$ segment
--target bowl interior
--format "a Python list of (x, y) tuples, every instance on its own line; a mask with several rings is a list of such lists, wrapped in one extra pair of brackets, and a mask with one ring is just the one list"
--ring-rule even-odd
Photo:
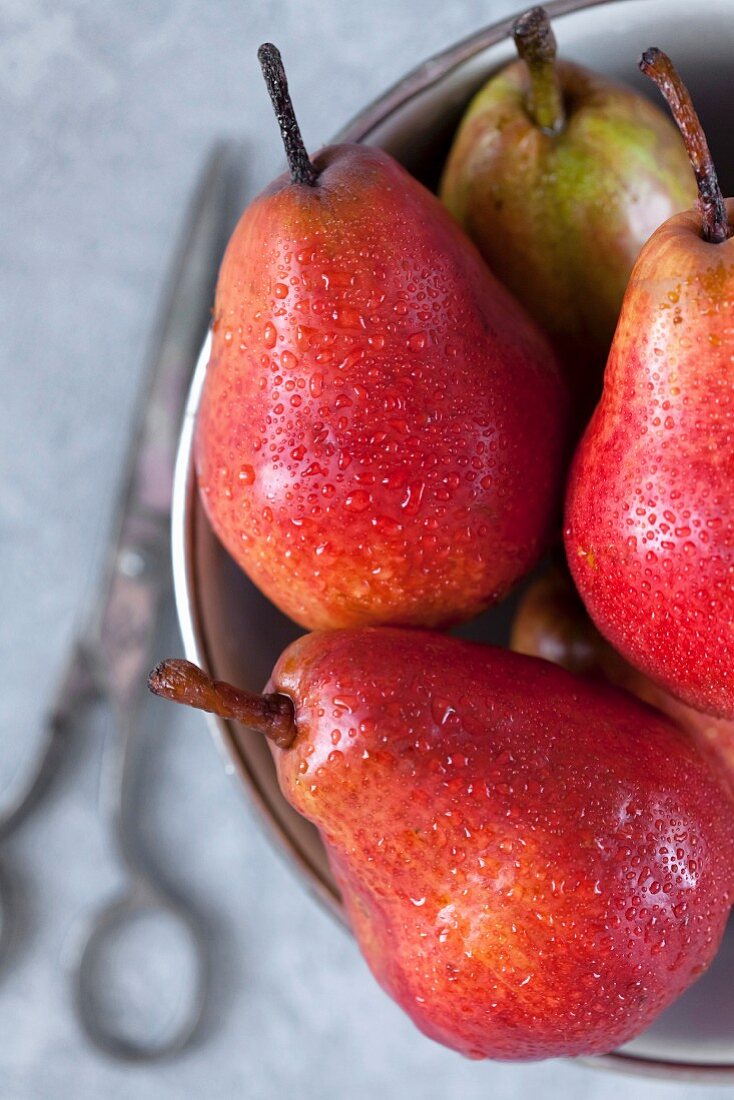
[[(217, 541), (199, 505), (194, 486), (191, 456), (192, 429), (209, 350), (206, 342), (196, 373), (182, 433), (174, 497), (174, 568), (177, 604), (187, 657), (204, 665), (214, 675), (260, 691), (282, 649), (302, 631), (273, 607), (243, 575)], [(706, 128), (726, 195), (734, 191), (734, 151), (727, 140), (728, 106), (722, 110), (722, 89), (729, 86), (734, 40), (731, 0), (710, 0), (704, 17), (689, 0), (611, 0), (576, 10), (565, 0), (556, 6), (556, 32), (562, 54), (632, 84), (649, 95), (652, 90), (636, 70), (636, 58), (648, 45), (658, 45), (670, 52), (686, 78)], [(506, 23), (484, 31), (425, 64), (363, 112), (338, 137), (383, 145), (429, 186), (434, 186), (453, 132), (467, 100), (489, 74), (513, 55)], [(732, 928), (712, 969), (645, 1033), (618, 1053), (600, 1061), (622, 1070), (734, 1079), (734, 932)], [(262, 738), (244, 731), (244, 749), (236, 748), (230, 723), (212, 719), (211, 727), (229, 765), (245, 780), (274, 837), (295, 864), (304, 883), (343, 921), (339, 898), (317, 831), (290, 808), (278, 790), (270, 754)], [(463, 637), (505, 644), (515, 601), (509, 601), (458, 631)]]

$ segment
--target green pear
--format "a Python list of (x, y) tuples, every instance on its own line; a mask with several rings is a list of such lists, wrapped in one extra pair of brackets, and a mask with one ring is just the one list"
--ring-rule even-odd
[(678, 132), (660, 110), (637, 93), (575, 63), (555, 60), (555, 40), (545, 11), (536, 7), (516, 21), (513, 34), (521, 57), (491, 78), (469, 105), (452, 146), (440, 188), (442, 200), (478, 246), (490, 266), (552, 338), (569, 377), (581, 428), (599, 396), (603, 370), (631, 269), (645, 241), (664, 219), (694, 203), (695, 192), (686, 153)]

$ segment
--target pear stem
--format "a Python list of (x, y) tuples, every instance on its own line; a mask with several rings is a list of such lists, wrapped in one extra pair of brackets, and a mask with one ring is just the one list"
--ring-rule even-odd
[(236, 720), (262, 733), (280, 748), (289, 748), (297, 733), (293, 703), (288, 696), (278, 693), (259, 695), (237, 688), (223, 681), (215, 681), (194, 664), (182, 659), (170, 659), (160, 663), (149, 675), (148, 686), (153, 693), (161, 697), (218, 715), (223, 718)]
[(286, 75), (279, 50), (272, 43), (263, 43), (258, 50), (258, 57), (280, 130), (293, 182), (313, 186), (317, 183), (318, 172), (310, 159), (302, 138), (289, 92)]
[(734, 231), (729, 226), (726, 208), (713, 161), (704, 131), (687, 89), (669, 57), (659, 49), (654, 47), (645, 51), (639, 61), (639, 69), (656, 84), (666, 101), (683, 138), (696, 178), (698, 189), (698, 204), (702, 219), (702, 231), (704, 239), (712, 243), (722, 243), (731, 237)]
[(531, 82), (531, 93), (527, 106), (528, 112), (536, 125), (548, 134), (556, 134), (562, 130), (565, 123), (565, 108), (556, 63), (557, 44), (548, 15), (543, 7), (535, 7), (520, 15), (512, 27), (513, 38), (520, 58), (527, 64)]

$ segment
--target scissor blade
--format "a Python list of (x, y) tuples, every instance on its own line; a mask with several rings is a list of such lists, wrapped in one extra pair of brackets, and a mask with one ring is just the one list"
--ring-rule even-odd
[(85, 642), (93, 653), (100, 684), (120, 706), (127, 706), (141, 686), (160, 609), (160, 600), (169, 583), (168, 557), (172, 483), (178, 435), (192, 373), (210, 321), (216, 276), (229, 229), (232, 158), (227, 146), (217, 145), (209, 155), (194, 193), (169, 273), (154, 334), (109, 548), (106, 574)]

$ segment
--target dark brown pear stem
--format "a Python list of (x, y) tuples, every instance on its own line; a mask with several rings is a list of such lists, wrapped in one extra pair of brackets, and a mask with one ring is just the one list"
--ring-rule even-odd
[(310, 159), (302, 138), (289, 92), (286, 75), (279, 50), (272, 43), (263, 43), (258, 50), (258, 57), (280, 130), (293, 182), (313, 186), (317, 183), (318, 173)]
[(513, 25), (512, 33), (519, 56), (527, 65), (531, 81), (531, 95), (527, 110), (537, 126), (547, 133), (552, 134), (558, 133), (565, 125), (565, 113), (561, 88), (556, 63), (556, 41), (547, 12), (541, 7), (535, 7), (520, 15)]
[(262, 733), (281, 748), (289, 748), (297, 733), (293, 703), (288, 696), (278, 693), (259, 695), (237, 688), (223, 681), (215, 681), (194, 664), (182, 659), (170, 659), (160, 663), (149, 675), (148, 686), (153, 693), (164, 698), (212, 713), (224, 718), (236, 720)]
[(728, 221), (726, 208), (713, 161), (704, 131), (687, 89), (669, 57), (661, 50), (653, 47), (644, 52), (639, 62), (640, 70), (656, 84), (666, 101), (683, 138), (696, 178), (698, 189), (698, 202), (702, 220), (703, 238), (712, 243), (724, 243), (732, 234)]

